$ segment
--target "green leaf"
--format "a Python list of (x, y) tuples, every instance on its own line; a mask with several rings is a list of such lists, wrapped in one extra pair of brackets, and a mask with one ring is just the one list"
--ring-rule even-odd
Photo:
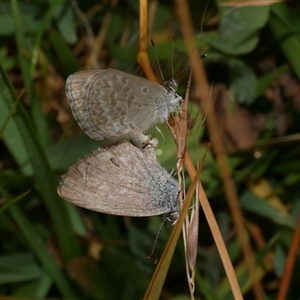
[(248, 211), (255, 213), (260, 216), (264, 218), (266, 218), (277, 224), (288, 226), (289, 228), (293, 228), (294, 224), (292, 220), (291, 219), (287, 217), (273, 206), (263, 199), (260, 198), (248, 191), (246, 191), (241, 195), (240, 199), (240, 203), (242, 208)]
[(246, 54), (253, 50), (256, 46), (259, 40), (259, 30), (264, 27), (268, 20), (270, 7), (268, 6), (257, 6), (259, 7), (252, 6), (236, 8), (230, 7), (220, 6), (220, 24), (219, 31), (220, 29), (219, 37), (209, 42), (210, 45), (227, 54), (236, 55)]
[(300, 31), (299, 10), (297, 13), (287, 9), (287, 5), (283, 3), (279, 3), (271, 7), (272, 8), (269, 23), (270, 28), (275, 38), (279, 44), (284, 54), (289, 62), (291, 67), (296, 74), (299, 80), (300, 78), (300, 55), (299, 57), (300, 50), (300, 46), (299, 29)]
[(53, 2), (60, 3), (60, 10), (56, 13), (56, 17), (55, 18), (57, 22), (57, 26), (62, 36), (67, 43), (73, 44), (77, 42), (77, 36), (74, 15), (72, 8), (69, 2), (59, 1), (57, 0)]

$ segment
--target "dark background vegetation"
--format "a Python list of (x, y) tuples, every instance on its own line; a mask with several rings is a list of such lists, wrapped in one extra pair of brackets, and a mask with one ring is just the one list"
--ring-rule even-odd
[[(97, 68), (115, 68), (133, 74), (144, 76), (136, 60), (138, 49), (139, 2), (135, 0), (121, 1), (64, 1), (12, 1), (0, 2), (0, 190), (0, 295), (40, 298), (89, 299), (141, 299), (147, 287), (156, 265), (147, 259), (161, 222), (161, 217), (143, 218), (119, 217), (97, 213), (72, 206), (57, 196), (56, 189), (60, 176), (73, 163), (101, 145), (83, 134), (73, 119), (64, 91), (65, 80), (70, 74), (79, 70)], [(209, 80), (213, 84), (211, 105), (215, 107), (246, 222), (258, 265), (261, 269), (261, 278), (266, 295), (272, 300), (276, 297), (300, 207), (300, 149), (299, 142), (300, 114), (300, 7), (297, 2), (270, 4), (264, 6), (226, 7), (223, 1), (193, 1), (189, 1), (196, 41), (200, 54), (208, 52), (204, 62)], [(159, 59), (166, 77), (170, 74), (173, 55), (175, 73), (189, 64), (173, 1), (149, 1), (150, 15), (149, 36), (156, 42)], [(245, 264), (228, 209), (212, 148), (206, 156), (201, 179), (217, 219), (246, 299), (252, 299), (251, 283), (244, 275)], [(196, 280), (196, 298), (209, 299), (231, 299), (230, 288), (204, 216), (200, 213), (200, 228)], [(183, 246), (180, 239), (162, 292), (161, 299), (190, 299), (186, 281)], [(150, 130), (159, 140), (158, 153), (161, 164), (170, 171), (176, 166), (175, 146), (165, 125), (160, 125), (166, 139), (166, 144), (155, 130)], [(194, 158), (201, 159), (210, 138), (205, 123), (200, 126), (203, 117), (199, 116), (195, 129), (189, 137), (188, 149)], [(299, 256), (297, 259), (289, 289), (289, 299), (299, 299)], [(194, 117), (199, 110), (194, 92), (202, 86), (192, 86), (190, 113)], [(159, 250), (161, 254), (172, 228), (163, 228)], [(188, 74), (183, 74), (178, 93), (184, 96)], [(149, 54), (157, 71), (153, 48), (149, 46)], [(96, 48), (96, 59), (92, 60)]]

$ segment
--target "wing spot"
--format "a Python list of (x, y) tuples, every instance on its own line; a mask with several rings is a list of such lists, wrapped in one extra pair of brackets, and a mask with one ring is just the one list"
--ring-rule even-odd
[(111, 157), (110, 160), (116, 167), (120, 167), (118, 160), (114, 157)]
[(119, 122), (121, 126), (126, 126), (127, 124), (126, 123), (126, 119), (127, 118), (123, 117), (119, 119)]
[(129, 95), (126, 97), (126, 101), (129, 108), (132, 108), (133, 107), (133, 103), (136, 99), (136, 96), (134, 95)]
[(124, 94), (127, 94), (131, 92), (131, 89), (130, 88), (126, 86), (126, 88), (125, 86), (122, 90)]
[(116, 97), (117, 93), (113, 91), (112, 91), (108, 94), (108, 98), (112, 100), (115, 100), (116, 102)]
[(131, 130), (135, 130), (137, 128), (131, 123), (130, 122), (129, 126)]
[(114, 106), (112, 107), (116, 106), (117, 102), (115, 98), (111, 98), (110, 101), (111, 106)]
[(129, 82), (128, 78), (124, 77), (123, 78), (122, 76), (121, 81), (124, 85), (128, 84), (128, 80)]
[(150, 91), (149, 90), (147, 87), (143, 87), (142, 89), (142, 93), (145, 94), (146, 94)]
[(110, 84), (111, 80), (105, 79), (103, 79), (101, 84), (102, 88), (110, 88), (113, 86)]
[(116, 101), (117, 95), (117, 93), (115, 92), (110, 92), (108, 95), (108, 99), (110, 100), (109, 102), (112, 107), (115, 107), (117, 104), (117, 99)]

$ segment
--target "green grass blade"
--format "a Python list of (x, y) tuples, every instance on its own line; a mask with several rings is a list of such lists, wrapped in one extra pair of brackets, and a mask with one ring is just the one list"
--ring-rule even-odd
[(44, 268), (49, 274), (64, 297), (69, 299), (71, 298), (75, 298), (75, 294), (71, 286), (71, 285), (58, 267), (54, 259), (46, 248), (44, 243), (41, 238), (36, 232), (34, 228), (17, 205), (10, 207), (10, 212), (16, 223), (17, 223), (21, 233), (23, 234), (30, 248), (34, 251)]
[[(80, 253), (78, 244), (72, 228), (69, 216), (66, 208), (66, 204), (58, 195), (56, 191), (57, 183), (56, 179), (50, 167), (45, 154), (37, 137), (37, 135), (22, 105), (18, 104), (16, 107), (16, 111), (13, 117), (26, 150), (28, 158), (34, 172), (34, 176), (35, 184), (48, 210), (53, 224), (54, 230), (57, 235), (62, 255), (65, 261), (68, 261), (75, 257)], [(0, 83), (1, 91), (0, 95), (6, 95), (3, 98), (8, 107), (12, 107), (17, 97), (4, 71), (0, 65)]]
[(14, 21), (14, 25), (16, 30), (16, 35), (15, 35), (17, 47), (19, 64), (22, 72), (28, 98), (30, 99), (32, 116), (39, 135), (39, 138), (43, 145), (49, 145), (51, 142), (50, 132), (35, 90), (34, 83), (32, 79), (30, 70), (32, 51), (31, 47), (26, 42), (24, 32), (24, 26), (22, 22), (22, 16), (19, 9), (18, 1), (11, 0), (12, 13)]

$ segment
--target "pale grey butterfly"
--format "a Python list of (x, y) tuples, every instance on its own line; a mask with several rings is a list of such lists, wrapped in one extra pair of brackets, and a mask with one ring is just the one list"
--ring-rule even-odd
[[(66, 83), (66, 94), (68, 99), (74, 116), (81, 129), (91, 138), (97, 140), (102, 140), (109, 144), (113, 144), (122, 140), (129, 140), (135, 145), (142, 148), (150, 142), (150, 137), (143, 134), (149, 127), (158, 123), (166, 121), (170, 113), (174, 112), (182, 101), (182, 97), (176, 94), (177, 83), (174, 77), (164, 86), (158, 84), (137, 76), (128, 74), (118, 70), (110, 69), (96, 71), (80, 71), (69, 76)], [(151, 144), (155, 145), (155, 141)]]
[(143, 149), (135, 147), (131, 143), (126, 141), (120, 144), (105, 148), (100, 148), (77, 163), (69, 168), (67, 174), (62, 176), (58, 191), (59, 195), (66, 200), (76, 205), (92, 210), (104, 213), (125, 216), (133, 216), (140, 217), (164, 214), (166, 219), (175, 225), (179, 213), (178, 182), (157, 162), (154, 149), (152, 145), (148, 145)]

